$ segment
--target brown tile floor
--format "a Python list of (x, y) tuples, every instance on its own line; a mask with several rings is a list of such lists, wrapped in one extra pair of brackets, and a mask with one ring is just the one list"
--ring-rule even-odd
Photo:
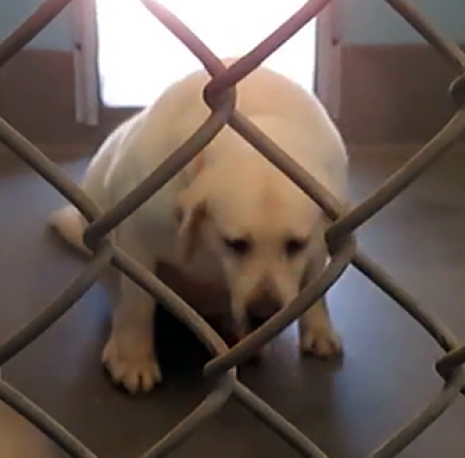
[[(353, 269), (349, 270), (330, 292), (334, 317), (345, 339), (346, 357), (341, 367), (309, 360), (301, 361), (297, 355), (295, 329), (291, 328), (274, 343), (274, 355), (257, 368), (241, 371), (241, 379), (309, 436), (333, 458), (353, 458), (366, 456), (422, 408), (440, 388), (441, 382), (432, 365), (441, 353), (430, 337), (388, 298)], [(204, 395), (202, 385), (181, 373), (193, 344), (186, 333), (187, 345), (178, 347), (174, 360), (179, 369), (166, 385), (146, 397), (130, 398), (113, 389), (100, 369), (99, 360), (108, 313), (106, 299), (97, 285), (64, 318), (4, 367), (4, 377), (52, 415), (101, 457), (116, 458), (137, 457), (181, 419)], [(426, 309), (433, 311), (461, 337), (465, 339), (465, 243), (465, 204), (464, 159), (455, 154), (441, 162), (406, 193), (360, 230), (360, 245), (422, 302)], [(22, 165), (17, 172), (4, 174), (0, 179), (0, 213), (3, 217), (0, 227), (0, 289), (2, 293), (0, 316), (0, 340), (4, 341), (41, 309), (79, 270), (82, 263), (43, 232), (47, 212), (58, 205), (61, 198), (52, 188)], [(200, 456), (245, 458), (258, 457), (298, 457), (296, 453), (232, 400), (218, 416), (171, 456), (175, 458)], [(404, 458), (463, 458), (465, 454), (465, 402), (461, 399), (400, 456)], [(35, 431), (0, 403), (0, 458), (63, 456)], [(352, 192), (356, 201), (390, 174), (401, 163), (394, 159), (371, 158), (354, 161)], [(84, 165), (79, 163), (65, 167), (70, 176), (78, 177)], [(163, 327), (173, 329), (177, 325), (166, 317)], [(163, 335), (164, 342), (172, 341), (168, 335)]]

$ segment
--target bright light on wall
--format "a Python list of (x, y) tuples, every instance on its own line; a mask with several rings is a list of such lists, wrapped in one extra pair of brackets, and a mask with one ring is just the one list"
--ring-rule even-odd
[[(97, 0), (97, 9), (99, 33), (99, 68), (103, 102), (108, 106), (144, 106), (150, 103), (173, 81), (202, 66), (186, 47), (173, 35), (137, 0)], [(281, 24), (304, 4), (305, 0), (270, 1), (266, 0), (236, 0), (229, 2), (214, 0), (165, 0), (161, 2), (182, 20), (220, 57), (243, 55)], [(265, 65), (293, 79), (310, 91), (314, 88), (316, 29), (314, 20), (305, 26), (280, 49), (266, 60)]]

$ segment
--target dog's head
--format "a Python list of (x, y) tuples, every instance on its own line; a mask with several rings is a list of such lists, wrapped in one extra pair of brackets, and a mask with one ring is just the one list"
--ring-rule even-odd
[(229, 285), (233, 313), (241, 326), (255, 327), (265, 321), (296, 297), (309, 259), (312, 243), (317, 235), (321, 217), (321, 209), (285, 175), (257, 153), (253, 152), (254, 159), (240, 160), (222, 160), (217, 166), (206, 168), (179, 197), (178, 215), (179, 221), (178, 246), (185, 263), (193, 255), (195, 250), (208, 248), (220, 261)]

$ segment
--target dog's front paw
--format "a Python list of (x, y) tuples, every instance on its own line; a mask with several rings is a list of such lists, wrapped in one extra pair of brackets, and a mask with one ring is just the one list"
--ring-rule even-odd
[(121, 385), (132, 394), (142, 391), (146, 392), (150, 391), (153, 387), (161, 382), (162, 378), (161, 372), (153, 351), (135, 344), (133, 345), (122, 345), (120, 341), (114, 337), (110, 337), (103, 351), (102, 358), (102, 362), (110, 374), (114, 383)]
[(305, 335), (301, 336), (300, 343), (300, 349), (303, 355), (311, 355), (323, 359), (332, 359), (341, 357), (343, 353), (343, 348), (341, 339), (335, 331), (331, 330), (323, 330), (310, 333), (305, 333)]

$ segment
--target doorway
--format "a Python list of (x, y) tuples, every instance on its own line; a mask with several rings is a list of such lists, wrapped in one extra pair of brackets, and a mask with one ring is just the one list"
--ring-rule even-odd
[[(108, 107), (142, 107), (151, 103), (169, 84), (193, 70), (200, 69), (202, 65), (181, 42), (152, 15), (139, 0), (96, 0), (97, 23), (99, 40), (98, 61), (98, 74), (103, 104)], [(161, 0), (161, 4), (178, 16), (218, 57), (241, 56), (252, 48), (305, 4), (305, 0), (292, 0), (273, 2), (266, 0), (235, 0), (230, 2), (213, 0)], [(315, 83), (316, 51), (316, 19), (313, 19), (265, 61), (264, 65), (291, 78), (310, 91), (314, 90)]]

